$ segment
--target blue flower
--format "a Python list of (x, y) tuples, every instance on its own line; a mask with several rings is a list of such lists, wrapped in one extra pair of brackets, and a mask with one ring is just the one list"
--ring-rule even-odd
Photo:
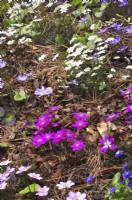
[(114, 186), (110, 188), (110, 193), (114, 193), (116, 189), (116, 187)]
[(132, 187), (132, 182), (128, 182), (128, 187)]
[(91, 175), (90, 174), (87, 178), (87, 183), (90, 184), (93, 180), (93, 176)]
[(81, 23), (87, 21), (88, 19), (87, 15), (86, 17), (79, 19), (81, 20), (77, 21)]
[(132, 177), (132, 173), (129, 169), (128, 171), (124, 171), (124, 173), (122, 175), (124, 179), (127, 179)]
[(115, 154), (115, 158), (119, 157), (123, 155), (123, 151), (122, 150), (118, 150)]
[(126, 169), (129, 165), (129, 163), (126, 163), (123, 165), (123, 169)]

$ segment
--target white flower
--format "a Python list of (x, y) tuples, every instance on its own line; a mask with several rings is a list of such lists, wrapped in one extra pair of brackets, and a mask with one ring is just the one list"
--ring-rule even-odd
[(53, 57), (52, 61), (57, 60), (55, 59), (59, 57), (59, 54), (57, 54)]
[(115, 72), (117, 71), (113, 68), (111, 68), (111, 72)]
[(68, 9), (71, 5), (67, 3), (65, 4), (63, 4), (59, 6), (55, 9), (55, 12), (59, 9), (61, 13), (65, 13), (69, 10)]
[(76, 76), (76, 78), (80, 77), (83, 73), (84, 75), (84, 72), (79, 72)]
[(112, 78), (113, 76), (113, 74), (110, 74), (106, 77), (108, 78)]
[(55, 186), (59, 187), (57, 188), (60, 190), (67, 188), (72, 188), (70, 187), (76, 184), (70, 180), (66, 182), (61, 182)]
[(88, 67), (89, 68), (85, 68), (84, 71), (84, 72), (88, 72), (92, 70)]
[(8, 159), (8, 160), (0, 162), (0, 166), (5, 166), (9, 164), (10, 163), (12, 162)]
[(43, 53), (38, 59), (39, 61), (43, 61), (46, 57), (45, 53), (44, 55)]
[(130, 77), (130, 75), (125, 75), (121, 77), (124, 79), (126, 79)]
[(128, 69), (132, 69), (132, 65), (129, 65), (125, 68)]

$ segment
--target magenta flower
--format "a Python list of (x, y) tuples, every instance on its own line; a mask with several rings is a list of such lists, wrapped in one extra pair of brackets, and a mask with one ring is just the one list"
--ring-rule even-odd
[(35, 95), (38, 95), (40, 97), (46, 95), (52, 94), (53, 91), (51, 87), (47, 87), (47, 88), (43, 86), (39, 89), (38, 87), (35, 91)]
[(100, 139), (100, 143), (102, 146), (101, 148), (100, 146), (100, 151), (105, 153), (109, 150), (107, 149), (115, 150), (116, 148), (116, 146), (112, 143), (116, 140), (114, 138), (110, 138), (108, 134), (106, 134), (104, 138), (105, 139)]
[(65, 135), (67, 141), (71, 141), (75, 139), (76, 134), (69, 129), (67, 129)]
[(2, 79), (0, 77), (0, 88), (1, 90), (4, 86), (4, 83)]
[(78, 120), (80, 121), (76, 121), (71, 125), (74, 127), (78, 130), (82, 130), (81, 129), (86, 127), (88, 124), (88, 122), (84, 122), (83, 120)]
[(83, 141), (81, 140), (76, 140), (70, 145), (73, 151), (77, 151), (80, 150), (85, 146)]
[(52, 122), (52, 127), (58, 127), (60, 124), (57, 122), (53, 123)]
[(36, 118), (36, 122), (35, 127), (36, 125), (39, 129), (47, 127), (50, 123), (50, 115), (46, 113), (47, 114), (45, 114), (41, 116), (37, 119)]
[(128, 95), (132, 93), (132, 87), (130, 88), (126, 89), (128, 90), (121, 91), (121, 95), (123, 96)]
[(108, 115), (106, 119), (105, 117), (105, 122), (108, 122), (118, 118), (121, 116), (121, 113), (112, 113)]
[(39, 187), (37, 191), (38, 191), (36, 194), (36, 195), (41, 196), (47, 196), (50, 188), (46, 186), (42, 187)]
[(51, 113), (59, 110), (60, 108), (60, 106), (52, 106), (54, 107), (50, 107), (48, 110), (48, 112), (52, 112)]
[(53, 133), (51, 132), (47, 132), (49, 133), (44, 134), (45, 140), (47, 142), (53, 138), (52, 134), (53, 136)]
[(21, 166), (18, 168), (18, 172), (17, 170), (16, 174), (20, 174), (27, 171), (32, 167), (30, 166)]
[(132, 104), (131, 104), (127, 106), (126, 109), (127, 112), (132, 112)]
[(40, 180), (43, 178), (39, 175), (41, 174), (33, 173), (29, 173), (28, 176), (35, 179)]
[(61, 141), (65, 139), (65, 132), (66, 132), (64, 128), (62, 128), (58, 131), (56, 131), (58, 132), (53, 135), (53, 139), (52, 143), (55, 144), (57, 144)]
[(39, 135), (36, 135), (36, 136), (32, 138), (32, 144), (35, 146), (40, 146), (44, 144), (46, 144), (47, 140), (46, 142), (45, 135), (43, 134)]
[(89, 119), (89, 116), (85, 113), (77, 112), (79, 113), (72, 113), (75, 115), (73, 117), (78, 120), (84, 120)]
[(130, 113), (125, 119), (125, 123), (128, 124), (132, 125), (132, 114)]

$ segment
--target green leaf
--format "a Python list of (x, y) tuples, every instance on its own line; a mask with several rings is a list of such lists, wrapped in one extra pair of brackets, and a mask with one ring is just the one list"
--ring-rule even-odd
[(40, 186), (41, 185), (36, 184), (32, 184), (28, 186), (24, 189), (19, 192), (19, 194), (26, 194), (30, 192), (36, 192)]
[(27, 95), (25, 91), (23, 90), (25, 89), (20, 89), (20, 91), (15, 91), (14, 100), (17, 101), (21, 101), (26, 99), (27, 97)]
[(115, 174), (112, 180), (112, 185), (115, 186), (117, 185), (121, 177), (121, 173), (119, 172)]
[(9, 145), (6, 143), (0, 143), (0, 147), (7, 147)]
[(99, 18), (102, 17), (102, 16), (104, 12), (99, 10), (101, 9), (99, 8), (94, 8), (93, 11), (95, 16)]
[(8, 125), (14, 125), (14, 124), (16, 120), (15, 116), (13, 112), (9, 111), (10, 112), (7, 112), (3, 118), (3, 122), (7, 124)]
[(81, 2), (81, 0), (73, 0), (72, 3), (75, 7), (76, 6), (80, 4)]
[(109, 3), (107, 2), (102, 4), (101, 3), (100, 11), (104, 11), (109, 5)]

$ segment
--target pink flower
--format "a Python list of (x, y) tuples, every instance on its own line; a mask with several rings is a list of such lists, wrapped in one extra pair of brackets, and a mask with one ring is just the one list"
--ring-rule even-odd
[(76, 140), (70, 145), (73, 151), (77, 151), (80, 150), (85, 146), (83, 141), (81, 140)]
[(50, 188), (46, 186), (42, 187), (39, 187), (38, 189), (38, 193), (36, 193), (36, 195), (41, 196), (47, 196)]
[(115, 150), (116, 148), (116, 146), (112, 143), (116, 140), (114, 138), (110, 138), (108, 134), (106, 134), (104, 139), (100, 139), (100, 143), (102, 146), (101, 148), (100, 146), (100, 151), (103, 152), (104, 152), (106, 153), (110, 147), (111, 150)]
[(128, 90), (121, 91), (121, 95), (124, 96), (132, 93), (132, 87), (130, 88), (126, 89)]
[(43, 115), (38, 117), (38, 119), (36, 119), (36, 124), (34, 125), (40, 129), (48, 126), (50, 123), (51, 116), (50, 115), (46, 113), (46, 114)]
[(76, 130), (81, 130), (81, 129), (86, 127), (88, 124), (88, 122), (85, 122), (82, 120), (78, 121), (76, 121), (71, 125), (74, 127), (78, 129)]

